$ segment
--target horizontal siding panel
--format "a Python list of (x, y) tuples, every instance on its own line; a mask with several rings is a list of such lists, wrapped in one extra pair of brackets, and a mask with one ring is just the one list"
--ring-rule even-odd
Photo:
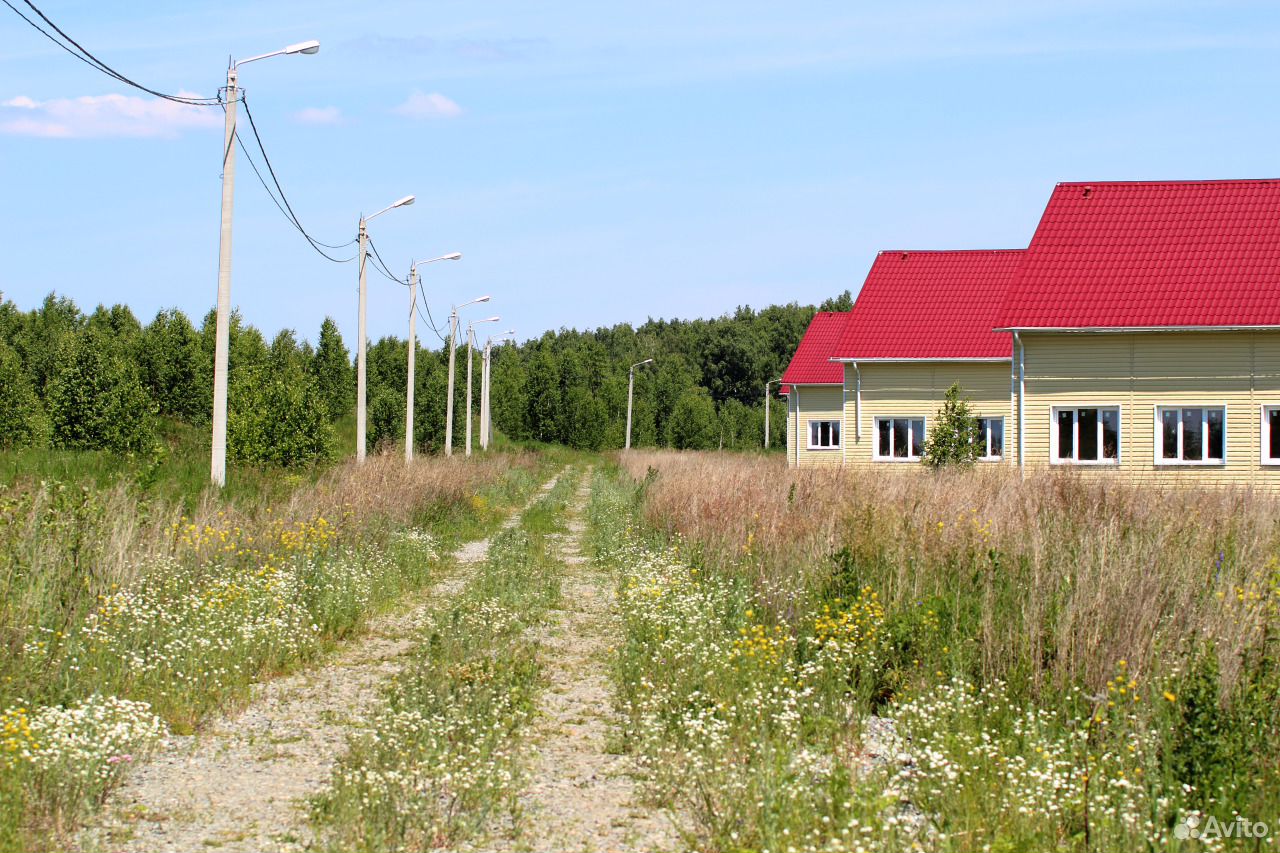
[[(1055, 406), (1119, 405), (1121, 412), (1121, 463), (1118, 469), (1099, 466), (1071, 466), (1085, 477), (1119, 476), (1155, 485), (1256, 485), (1269, 489), (1280, 489), (1280, 469), (1260, 465), (1260, 406), (1266, 403), (1280, 404), (1280, 332), (1239, 332), (1213, 333), (1159, 333), (1096, 335), (1022, 335), (1026, 350), (1025, 451), (1028, 466), (1050, 465), (1052, 410)], [(1226, 465), (1172, 466), (1155, 464), (1157, 406), (1226, 406)]]
[[(803, 467), (841, 464), (844, 452), (842, 448), (830, 449), (808, 449), (808, 423), (812, 420), (830, 420), (842, 422), (842, 441), (845, 441), (843, 421), (843, 388), (839, 386), (793, 386), (792, 394), (797, 395), (799, 413), (797, 431), (791, 438), (793, 442), (799, 440), (798, 464)], [(795, 443), (791, 447), (794, 456)]]
[(1005, 421), (1005, 461), (985, 464), (1013, 464), (1016, 439), (1011, 403), (1011, 366), (1007, 363), (980, 363), (938, 362), (925, 364), (864, 363), (861, 367), (861, 437), (858, 439), (858, 420), (856, 408), (856, 372), (852, 366), (846, 367), (845, 429), (847, 437), (846, 464), (881, 470), (912, 467), (910, 463), (877, 461), (874, 457), (876, 417), (923, 417), (926, 421), (926, 431), (931, 427), (951, 385), (958, 382), (974, 414), (981, 417), (1002, 417)]

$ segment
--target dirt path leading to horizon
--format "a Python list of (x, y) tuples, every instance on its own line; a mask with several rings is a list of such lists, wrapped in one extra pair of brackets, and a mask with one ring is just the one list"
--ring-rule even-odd
[(608, 670), (609, 646), (618, 638), (612, 580), (594, 568), (583, 552), (584, 512), (590, 493), (590, 474), (584, 478), (568, 517), (568, 533), (560, 538), (560, 556), (564, 564), (560, 610), (552, 610), (539, 640), (548, 683), (540, 702), (540, 717), (531, 736), (537, 752), (522, 799), (523, 811), (519, 834), (512, 845), (514, 850), (588, 852), (670, 850), (680, 847), (677, 834), (667, 816), (640, 802), (631, 758), (609, 750), (614, 713)]
[[(396, 611), (376, 619), (363, 634), (345, 642), (321, 665), (255, 686), (251, 700), (242, 711), (217, 720), (195, 736), (170, 736), (146, 764), (137, 768), (109, 798), (96, 823), (80, 834), (80, 850), (155, 853), (166, 851), (295, 851), (307, 849), (313, 839), (305, 799), (322, 788), (346, 745), (347, 736), (376, 705), (383, 683), (402, 668), (402, 659), (412, 648), (414, 627), (422, 610), (460, 590), (473, 566), (486, 558), (491, 537), (461, 546), (455, 553), (456, 572), (408, 599)], [(530, 505), (556, 485), (555, 476), (529, 501)], [(504, 529), (517, 524), (523, 511), (515, 511), (505, 522)]]

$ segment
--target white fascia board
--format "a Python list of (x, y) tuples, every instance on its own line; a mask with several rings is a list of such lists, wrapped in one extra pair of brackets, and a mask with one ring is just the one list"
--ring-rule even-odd
[(1093, 334), (1124, 333), (1177, 332), (1208, 332), (1280, 330), (1280, 325), (1218, 325), (1216, 326), (1135, 326), (1113, 327), (1012, 327), (992, 329), (997, 332), (1015, 332), (1022, 333), (1033, 332)]

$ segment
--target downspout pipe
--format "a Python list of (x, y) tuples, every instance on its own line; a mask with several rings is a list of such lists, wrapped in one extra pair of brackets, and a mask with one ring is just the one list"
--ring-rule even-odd
[(1018, 451), (1018, 461), (1020, 477), (1025, 477), (1025, 441), (1024, 437), (1025, 413), (1025, 346), (1019, 334), (1016, 330), (1013, 334), (1014, 343), (1017, 349), (1018, 392), (1017, 403)]
[(859, 365), (854, 361), (852, 364), (855, 372), (855, 437), (857, 441), (861, 442), (861, 378)]

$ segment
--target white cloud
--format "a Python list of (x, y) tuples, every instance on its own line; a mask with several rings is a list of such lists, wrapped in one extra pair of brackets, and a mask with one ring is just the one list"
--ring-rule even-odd
[(328, 106), (324, 107), (309, 107), (295, 112), (293, 116), (294, 120), (300, 123), (314, 125), (334, 125), (343, 123), (343, 117), (339, 108), (335, 106)]
[[(0, 103), (0, 133), (53, 138), (131, 137), (152, 138), (175, 138), (184, 130), (217, 127), (223, 124), (221, 111), (213, 107), (192, 106), (161, 99), (110, 94), (38, 101), (26, 96), (17, 96)], [(184, 96), (199, 97), (190, 93), (180, 92)]]
[(448, 97), (438, 93), (425, 94), (416, 90), (403, 103), (392, 110), (399, 114), (410, 118), (419, 119), (455, 118), (461, 115), (463, 111), (459, 105)]

